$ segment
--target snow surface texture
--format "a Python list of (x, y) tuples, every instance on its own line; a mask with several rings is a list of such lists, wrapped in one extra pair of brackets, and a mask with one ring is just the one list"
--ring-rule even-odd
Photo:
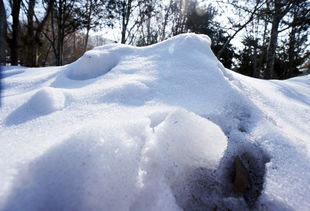
[[(211, 51), (209, 37), (202, 35), (184, 34), (152, 46), (141, 48), (115, 44), (94, 48), (74, 63), (61, 67), (35, 68), (10, 68), (3, 71), (3, 85), (0, 133), (0, 210), (216, 210), (228, 209), (235, 210), (310, 210), (310, 178), (310, 132), (309, 128), (310, 112), (310, 76), (305, 76), (283, 81), (263, 81), (242, 76), (224, 68)], [(233, 160), (239, 155), (253, 171), (249, 175), (255, 183), (242, 197), (234, 192), (231, 177), (233, 170)]]

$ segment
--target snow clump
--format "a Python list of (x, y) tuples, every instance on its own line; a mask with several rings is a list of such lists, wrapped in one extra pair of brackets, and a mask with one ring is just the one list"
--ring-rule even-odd
[(30, 107), (35, 111), (42, 114), (47, 114), (55, 111), (60, 110), (64, 107), (65, 103), (65, 97), (63, 93), (55, 88), (45, 87), (37, 92), (33, 97), (29, 100), (28, 105)]

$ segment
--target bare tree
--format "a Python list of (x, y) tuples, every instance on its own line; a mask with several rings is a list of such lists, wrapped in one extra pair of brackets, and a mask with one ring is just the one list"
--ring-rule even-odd
[(101, 20), (104, 16), (104, 4), (102, 1), (96, 0), (84, 0), (85, 1), (82, 1), (80, 7), (81, 5), (80, 12), (81, 12), (80, 16), (83, 22), (83, 26), (86, 30), (86, 32), (84, 41), (84, 45), (83, 47), (85, 52), (87, 49), (89, 37), (89, 34), (90, 30), (95, 28), (100, 25), (102, 21)]
[(36, 1), (34, 0), (29, 0), (28, 2), (26, 14), (27, 14), (27, 31), (25, 37), (24, 47), (26, 50), (26, 66), (30, 66), (31, 67), (40, 65), (38, 63), (39, 51), (39, 47), (41, 44), (41, 40), (42, 32), (44, 28), (53, 9), (54, 4), (55, 0), (50, 0), (46, 6), (45, 10), (45, 14), (41, 21), (35, 14), (35, 9)]
[(51, 27), (46, 27), (46, 31), (44, 33), (45, 37), (47, 38), (51, 45), (54, 54), (56, 59), (56, 65), (63, 65), (64, 47), (64, 43), (67, 36), (77, 31), (81, 25), (81, 23), (77, 17), (80, 12), (76, 12), (81, 8), (77, 7), (77, 1), (71, 0), (56, 0), (53, 7), (53, 11), (51, 14), (49, 26)]
[(168, 5), (166, 7), (165, 6), (163, 10), (164, 12), (164, 16), (162, 24), (161, 37), (161, 41), (165, 39), (166, 39), (166, 30), (168, 23), (170, 15), (171, 17), (172, 11), (173, 0), (170, 0)]
[(139, 5), (143, 3), (145, 1), (141, 0), (110, 0), (112, 1), (108, 1), (107, 8), (109, 14), (108, 16), (111, 22), (110, 25), (114, 25), (115, 20), (119, 20), (119, 24), (121, 28), (121, 43), (126, 43), (132, 41), (134, 36), (136, 35), (131, 32), (141, 23), (137, 21), (134, 15), (138, 15), (135, 13), (139, 7)]
[(271, 18), (271, 28), (270, 37), (267, 50), (266, 61), (266, 69), (264, 73), (264, 77), (265, 79), (269, 79), (276, 78), (274, 67), (276, 55), (276, 51), (278, 39), (279, 29), (280, 23), (286, 14), (296, 5), (301, 1), (299, 0), (266, 0), (266, 4), (267, 12), (270, 14)]
[[(253, 21), (259, 10), (263, 5), (264, 4), (264, 0), (255, 0), (254, 6), (252, 8), (248, 8), (248, 6), (242, 6), (237, 3), (233, 2), (229, 3), (237, 9), (243, 10), (242, 11), (242, 15), (247, 14), (248, 17), (246, 19), (243, 23), (234, 24), (233, 27), (234, 33), (229, 36), (229, 37), (217, 54), (217, 57), (221, 57), (226, 48), (229, 44), (235, 37), (238, 33), (242, 31), (247, 25)], [(248, 5), (250, 4), (245, 4)]]
[(157, 0), (149, 0), (151, 1), (146, 1), (141, 3), (139, 6), (139, 18), (137, 19), (138, 37), (136, 44), (140, 46), (144, 46), (156, 43), (159, 41), (160, 29), (158, 21), (159, 17), (159, 4)]

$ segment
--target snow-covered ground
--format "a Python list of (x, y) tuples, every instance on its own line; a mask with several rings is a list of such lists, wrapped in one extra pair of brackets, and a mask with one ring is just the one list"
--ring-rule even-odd
[[(239, 210), (253, 209), (260, 210), (310, 210), (310, 75), (283, 81), (254, 79), (240, 75), (224, 68), (211, 51), (209, 37), (202, 35), (184, 34), (152, 46), (141, 48), (113, 44), (95, 48), (73, 63), (62, 67), (4, 69), (0, 117), (0, 210), (182, 210), (220, 210), (224, 209)], [(250, 184), (244, 193), (236, 192), (232, 181), (235, 168), (236, 156), (240, 158), (247, 170)]]

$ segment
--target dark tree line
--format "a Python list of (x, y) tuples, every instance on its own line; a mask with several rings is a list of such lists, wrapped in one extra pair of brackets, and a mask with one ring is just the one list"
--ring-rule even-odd
[[(310, 3), (306, 0), (220, 0), (213, 1), (187, 0), (171, 0), (165, 1), (157, 0), (23, 0), (0, 0), (0, 64), (22, 65), (32, 67), (50, 65), (62, 65), (76, 60), (87, 50), (98, 43), (98, 36), (95, 44), (89, 34), (93, 30), (99, 30), (104, 31), (113, 30), (121, 43), (144, 46), (156, 43), (178, 34), (189, 32), (207, 34), (212, 40), (212, 49), (219, 59), (225, 66), (243, 74), (254, 77), (270, 79), (274, 78), (283, 79), (298, 75), (301, 68), (309, 68), (309, 50), (309, 31)], [(238, 40), (240, 44), (236, 47), (232, 46), (232, 42)]]
[[(309, 60), (309, 44), (307, 38), (309, 36), (310, 12), (310, 2), (306, 0), (254, 0), (257, 2), (261, 2), (261, 7), (257, 9), (254, 13), (253, 19), (246, 27), (247, 32), (242, 41), (244, 46), (243, 50), (239, 52), (239, 64), (237, 70), (244, 74), (255, 77), (269, 79), (283, 79), (295, 76), (299, 74), (299, 68)], [(247, 9), (238, 7), (242, 10), (246, 10)]]

